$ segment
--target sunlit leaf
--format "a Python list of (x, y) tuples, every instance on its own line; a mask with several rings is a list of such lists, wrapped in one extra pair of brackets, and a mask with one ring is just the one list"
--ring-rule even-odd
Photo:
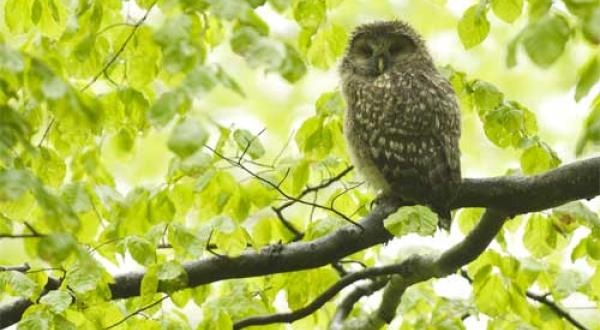
[(486, 12), (483, 6), (475, 5), (468, 8), (464, 13), (458, 23), (458, 32), (461, 41), (466, 49), (472, 48), (484, 41), (489, 33), (490, 25), (486, 15)]
[(590, 90), (597, 82), (600, 78), (600, 60), (597, 56), (593, 56), (585, 65), (582, 69), (581, 69), (576, 87), (575, 96), (575, 100), (579, 101), (588, 94)]
[(195, 152), (205, 144), (208, 138), (208, 133), (202, 124), (195, 120), (190, 118), (187, 118), (176, 125), (171, 133), (168, 142), (169, 149), (181, 157), (185, 158)]
[(243, 154), (247, 154), (253, 159), (257, 159), (262, 157), (265, 153), (265, 149), (260, 141), (258, 136), (254, 135), (247, 130), (243, 129), (236, 129), (233, 133), (233, 137), (239, 149)]
[(535, 22), (530, 24), (523, 33), (522, 42), (528, 55), (534, 63), (541, 67), (546, 68), (553, 64), (562, 54), (571, 35), (571, 30), (567, 20), (563, 16), (557, 15), (548, 15)]
[(48, 306), (51, 311), (56, 314), (60, 314), (62, 312), (70, 306), (73, 300), (72, 296), (66, 291), (60, 290), (54, 290), (56, 291), (51, 291), (40, 299), (40, 303)]
[(495, 15), (505, 21), (511, 23), (517, 19), (521, 14), (523, 7), (523, 0), (492, 0), (492, 8)]
[(526, 248), (536, 257), (543, 257), (553, 252), (554, 249), (557, 243), (557, 235), (549, 218), (543, 216), (535, 213), (534, 215), (530, 216), (526, 226), (523, 238), (523, 242)]
[(416, 233), (422, 236), (429, 236), (436, 232), (438, 220), (437, 215), (428, 208), (423, 206), (411, 206), (407, 207), (401, 207), (396, 212), (389, 216), (384, 221), (384, 225), (386, 229), (396, 237), (400, 237), (410, 233)]

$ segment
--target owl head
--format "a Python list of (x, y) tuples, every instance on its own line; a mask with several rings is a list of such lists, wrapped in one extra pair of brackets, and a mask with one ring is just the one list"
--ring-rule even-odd
[(365, 77), (376, 77), (391, 70), (396, 71), (404, 71), (409, 70), (413, 67), (433, 67), (433, 62), (422, 39), (416, 31), (406, 23), (399, 21), (382, 21), (362, 25), (357, 28), (351, 37), (347, 51), (341, 66), (342, 74), (350, 74)]

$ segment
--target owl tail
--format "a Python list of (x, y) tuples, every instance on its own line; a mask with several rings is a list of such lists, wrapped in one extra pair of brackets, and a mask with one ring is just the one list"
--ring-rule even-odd
[(434, 207), (432, 209), (438, 216), (438, 227), (444, 230), (449, 231), (450, 231), (451, 222), (452, 218), (450, 210), (446, 208)]

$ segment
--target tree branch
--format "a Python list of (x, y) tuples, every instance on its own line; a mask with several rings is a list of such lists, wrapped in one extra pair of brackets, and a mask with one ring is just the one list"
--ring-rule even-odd
[[(389, 241), (392, 237), (383, 226), (383, 220), (397, 208), (393, 205), (382, 204), (378, 206), (359, 222), (363, 230), (353, 225), (347, 225), (327, 235), (308, 242), (295, 242), (284, 245), (277, 245), (264, 248), (258, 252), (248, 251), (237, 257), (229, 258), (210, 257), (183, 264), (189, 279), (189, 286), (193, 287), (228, 279), (251, 277), (314, 268), (326, 265), (359, 251)], [(530, 177), (502, 177), (483, 179), (465, 179), (453, 205), (454, 209), (462, 207), (488, 207), (500, 209), (511, 215), (548, 209), (575, 200), (591, 198), (600, 194), (600, 157), (569, 164), (541, 175)], [(116, 276), (110, 286), (113, 300), (138, 296), (144, 272), (133, 272), (127, 274)], [(18, 321), (24, 311), (22, 299), (0, 308), (0, 327), (12, 325)], [(438, 277), (449, 271), (459, 263), (468, 262), (471, 258), (461, 257), (456, 250), (450, 249), (437, 272)], [(500, 223), (491, 225), (501, 226), (501, 220)]]
[(565, 310), (558, 306), (555, 302), (551, 301), (544, 295), (539, 295), (529, 291), (527, 291), (526, 296), (531, 299), (543, 304), (547, 306), (555, 313), (560, 317), (566, 320), (578, 329), (583, 330), (588, 330), (588, 328), (583, 325), (575, 319)]

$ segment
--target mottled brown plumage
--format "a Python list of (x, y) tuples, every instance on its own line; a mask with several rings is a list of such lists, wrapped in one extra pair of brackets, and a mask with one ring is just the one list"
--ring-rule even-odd
[(441, 227), (448, 228), (450, 224), (449, 204), (454, 197), (461, 180), (459, 143), (460, 131), (460, 114), (454, 91), (447, 81), (437, 70), (420, 36), (407, 24), (397, 21), (369, 23), (358, 27), (352, 37), (341, 67), (342, 87), (348, 106), (345, 124), (345, 133), (353, 162), (368, 183), (381, 191), (383, 198), (391, 197), (427, 205), (439, 214)]

